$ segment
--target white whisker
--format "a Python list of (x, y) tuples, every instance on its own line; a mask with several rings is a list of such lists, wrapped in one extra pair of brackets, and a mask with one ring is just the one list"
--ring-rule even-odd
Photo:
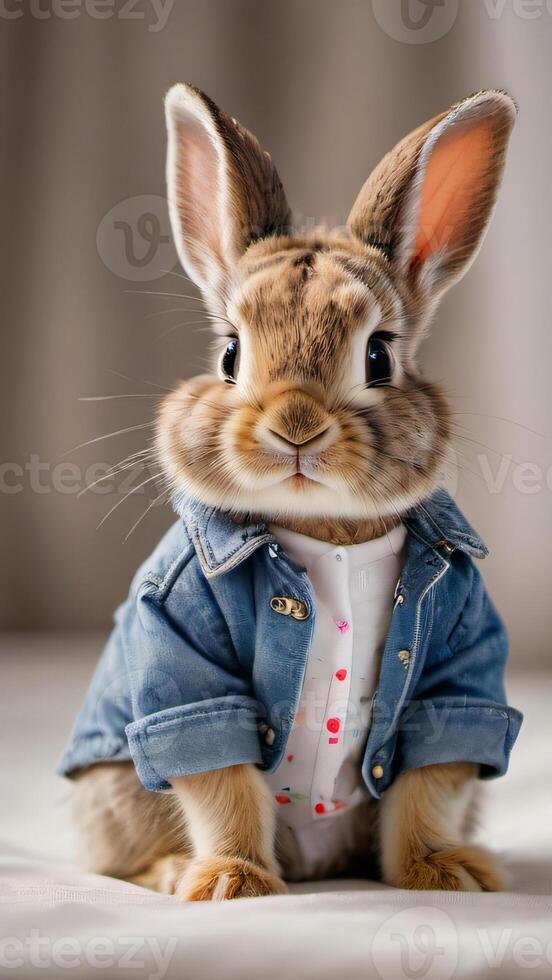
[(95, 530), (99, 530), (112, 513), (132, 495), (137, 492), (143, 487), (157, 479), (159, 479), (162, 475), (160, 472), (143, 481), (138, 485), (130, 490), (121, 500), (117, 501), (102, 519)]
[(156, 424), (152, 421), (123, 428), (107, 434), (91, 439), (80, 444), (65, 452), (60, 458), (61, 459), (72, 453), (106, 439), (112, 438), (120, 435), (150, 427)]
[(136, 393), (130, 394), (122, 393), (124, 394), (119, 394), (95, 396), (82, 396), (78, 398), (78, 401), (85, 402), (95, 402), (99, 401), (123, 399), (136, 398), (159, 398), (162, 396), (151, 393)]
[(125, 536), (123, 540), (124, 544), (154, 506), (165, 495), (171, 494), (169, 489), (164, 489), (161, 493), (152, 500), (144, 511), (131, 527), (129, 531)]

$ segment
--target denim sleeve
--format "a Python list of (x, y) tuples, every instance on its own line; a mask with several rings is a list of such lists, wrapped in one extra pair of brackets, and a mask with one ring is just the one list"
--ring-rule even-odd
[(132, 719), (125, 728), (131, 755), (142, 784), (151, 791), (169, 788), (171, 778), (247, 762), (260, 763), (262, 759), (257, 723), (258, 706), (251, 693), (249, 680), (239, 667), (225, 622), (206, 585), (202, 587), (192, 568), (179, 581), (176, 602), (174, 595), (163, 596), (152, 581), (143, 583), (122, 627), (122, 632), (131, 702)]
[(170, 547), (159, 548), (160, 557), (148, 560), (136, 575), (129, 597), (116, 613), (114, 628), (96, 669), (58, 769), (60, 774), (69, 776), (97, 762), (132, 759), (143, 785), (154, 792), (170, 788), (170, 778), (247, 762), (262, 763), (258, 726), (259, 706), (251, 693), (250, 673), (239, 663), (226, 620), (201, 572), (195, 554), (179, 530), (170, 531)]
[(510, 753), (519, 731), (522, 720), (521, 713), (507, 705), (504, 684), (504, 673), (508, 652), (508, 643), (505, 628), (486, 592), (480, 573), (470, 561), (472, 578), (465, 604), (444, 648), (435, 650), (429, 655), (417, 684), (414, 696), (401, 719), (398, 746), (401, 768), (413, 768), (431, 764), (457, 761), (472, 762), (478, 765), (480, 777), (485, 778), (501, 775), (506, 771)]

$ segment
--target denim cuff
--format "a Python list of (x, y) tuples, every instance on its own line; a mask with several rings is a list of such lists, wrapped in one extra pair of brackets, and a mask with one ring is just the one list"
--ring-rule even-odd
[(130, 756), (126, 739), (107, 736), (96, 734), (98, 735), (85, 735), (70, 741), (56, 769), (59, 775), (72, 778), (78, 770), (100, 762), (128, 761)]
[(504, 774), (507, 770), (510, 753), (519, 731), (524, 716), (516, 709), (493, 702), (465, 703), (454, 703), (454, 699), (435, 699), (417, 703), (414, 710), (406, 713), (400, 724), (398, 753), (400, 769), (407, 769), (448, 762), (471, 762), (480, 765), (480, 778), (493, 778)]
[(259, 704), (252, 698), (242, 695), (215, 698), (160, 711), (127, 725), (125, 730), (132, 758), (138, 775), (145, 788), (152, 791), (162, 791), (170, 788), (170, 778), (189, 775), (246, 763), (262, 763), (258, 726)]

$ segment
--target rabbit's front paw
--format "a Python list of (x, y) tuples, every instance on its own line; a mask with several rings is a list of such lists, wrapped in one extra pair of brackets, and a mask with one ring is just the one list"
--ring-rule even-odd
[(183, 901), (219, 901), (247, 897), (255, 897), (287, 893), (287, 887), (280, 878), (256, 864), (239, 858), (226, 858), (217, 856), (209, 859), (193, 861), (188, 867), (175, 890), (176, 897)]
[(467, 846), (430, 853), (425, 857), (414, 861), (403, 874), (398, 883), (399, 887), (415, 890), (499, 891), (502, 887), (502, 876), (498, 865), (494, 857), (485, 851), (475, 847)]

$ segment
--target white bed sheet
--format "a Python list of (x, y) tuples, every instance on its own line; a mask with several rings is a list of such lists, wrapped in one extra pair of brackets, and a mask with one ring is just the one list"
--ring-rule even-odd
[(347, 980), (365, 978), (439, 980), (497, 977), (552, 977), (552, 675), (512, 677), (509, 700), (527, 714), (508, 776), (486, 786), (482, 839), (505, 854), (509, 876), (508, 891), (499, 895), (397, 891), (378, 884), (359, 881), (337, 881), (294, 886), (288, 896), (215, 904), (181, 904), (172, 899), (110, 878), (83, 874), (72, 864), (74, 843), (68, 814), (69, 785), (52, 773), (100, 646), (97, 636), (5, 637), (0, 647), (0, 768), (2, 791), (0, 820), (0, 976), (58, 978), (72, 971), (80, 977), (206, 978)]

